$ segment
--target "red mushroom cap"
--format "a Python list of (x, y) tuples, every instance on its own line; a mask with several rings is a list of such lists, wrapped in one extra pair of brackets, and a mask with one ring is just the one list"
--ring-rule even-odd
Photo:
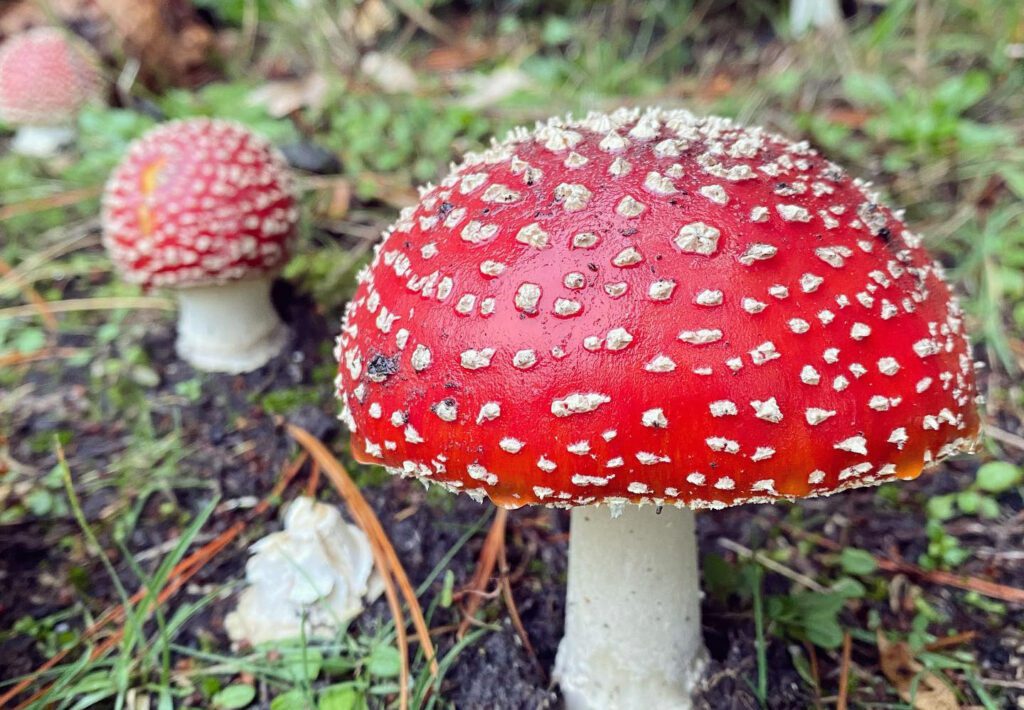
[(973, 446), (978, 433), (973, 368), (960, 310), (917, 237), (862, 184), (803, 144), (716, 117), (698, 118), (685, 111), (623, 110), (514, 131), (505, 141), (467, 159), (403, 215), (385, 237), (348, 307), (338, 343), (339, 390), (356, 457), (511, 506), (541, 502), (564, 506), (632, 501), (716, 508), (746, 502), (816, 495), (918, 475), (925, 465)]
[(0, 119), (12, 125), (47, 125), (65, 123), (71, 120), (84, 105), (99, 93), (101, 82), (97, 59), (88, 47), (69, 38), (66, 33), (56, 28), (40, 27), (14, 36), (0, 47)]
[(103, 200), (104, 244), (126, 280), (149, 287), (177, 287), (217, 283), (276, 271), (285, 263), (298, 214), (285, 161), (269, 143), (238, 124), (219, 120), (192, 119), (162, 124), (132, 144), (125, 158), (108, 180)]

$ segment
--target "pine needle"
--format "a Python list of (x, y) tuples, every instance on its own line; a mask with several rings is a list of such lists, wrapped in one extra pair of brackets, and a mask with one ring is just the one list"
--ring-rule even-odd
[(439, 671), (435, 651), (418, 598), (388, 537), (375, 513), (343, 466), (320, 441), (306, 430), (293, 424), (287, 424), (287, 431), (310, 455), (338, 491), (356, 522), (366, 533), (370, 540), (375, 560), (385, 582), (385, 591), (394, 616), (402, 660), (402, 672), (400, 704), (403, 709), (408, 707), (408, 658), (404, 616), (397, 602), (397, 595), (392, 599), (393, 590), (388, 589), (396, 583), (408, 607), (413, 625), (422, 650), (430, 665), (432, 677), (436, 678)]

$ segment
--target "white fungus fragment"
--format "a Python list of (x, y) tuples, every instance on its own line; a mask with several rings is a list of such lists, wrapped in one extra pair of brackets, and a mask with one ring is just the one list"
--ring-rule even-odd
[(777, 351), (774, 344), (770, 341), (766, 341), (749, 352), (752, 360), (755, 365), (762, 365), (781, 356)]
[(494, 348), (484, 348), (482, 349), (471, 349), (464, 351), (460, 354), (460, 361), (463, 368), (471, 370), (475, 370), (488, 367), (495, 352)]
[(649, 372), (656, 372), (660, 373), (671, 372), (676, 369), (676, 364), (670, 357), (660, 354), (659, 354), (646, 364), (645, 365), (644, 369)]
[(722, 339), (723, 335), (722, 331), (718, 329), (699, 329), (695, 330), (685, 330), (679, 333), (678, 339), (684, 342), (695, 345), (702, 345), (712, 343)]
[(834, 448), (837, 449), (866, 456), (868, 452), (866, 448), (867, 441), (865, 437), (860, 435), (855, 435), (839, 442), (834, 445)]
[(751, 266), (756, 262), (771, 259), (778, 253), (778, 248), (772, 245), (763, 243), (754, 243), (747, 247), (743, 254), (738, 257), (738, 262), (746, 266)]
[(542, 249), (549, 246), (549, 235), (535, 222), (522, 227), (516, 234), (516, 241), (533, 247), (537, 249)]
[(557, 316), (568, 317), (576, 315), (582, 310), (582, 304), (579, 302), (571, 299), (557, 298), (554, 304), (554, 311)]
[(508, 453), (514, 454), (518, 453), (524, 447), (524, 442), (512, 437), (505, 437), (500, 440), (499, 445), (500, 448)]
[(851, 326), (850, 337), (855, 340), (862, 340), (870, 335), (872, 329), (867, 325), (858, 321)]
[(561, 202), (564, 209), (569, 212), (579, 211), (585, 208), (591, 198), (592, 194), (584, 185), (563, 183), (555, 188), (555, 196), (556, 200)]
[(750, 403), (755, 412), (755, 416), (760, 419), (773, 423), (777, 423), (783, 420), (783, 415), (774, 396), (764, 401), (754, 400)]
[(598, 238), (596, 234), (588, 232), (574, 234), (572, 241), (572, 248), (587, 249), (591, 248), (597, 244)]
[(496, 277), (503, 273), (506, 268), (505, 264), (501, 262), (490, 260), (486, 260), (481, 263), (479, 269), (483, 275), (491, 277)]
[(531, 283), (523, 283), (518, 288), (514, 298), (515, 305), (518, 310), (527, 313), (536, 313), (541, 293), (541, 289), (539, 285)]
[(823, 422), (837, 413), (835, 410), (828, 410), (814, 407), (805, 409), (806, 420), (810, 425), (815, 426)]
[(631, 196), (627, 195), (620, 200), (616, 207), (616, 212), (623, 217), (631, 218), (639, 216), (645, 209), (644, 205)]
[(262, 538), (250, 547), (252, 555), (246, 565), (247, 588), (239, 596), (238, 605), (225, 619), (225, 628), (232, 641), (257, 644), (297, 637), (333, 638), (383, 590), (381, 580), (374, 570), (373, 557), (368, 539), (359, 527), (345, 522), (336, 507), (320, 503), (309, 497), (298, 497), (284, 513), (284, 529)]
[(567, 447), (567, 451), (576, 455), (586, 455), (590, 453), (591, 448), (589, 442), (585, 440), (582, 440), (568, 445)]
[(420, 343), (411, 354), (411, 363), (415, 371), (422, 371), (430, 365), (431, 361), (431, 353), (430, 349)]
[(720, 236), (720, 231), (714, 227), (702, 222), (694, 222), (683, 226), (674, 239), (674, 243), (682, 252), (699, 254), (707, 256), (713, 255), (717, 250), (718, 243)]
[(699, 189), (700, 194), (712, 202), (718, 205), (725, 205), (729, 202), (729, 198), (724, 188), (720, 185), (706, 185)]
[(644, 186), (647, 190), (655, 194), (665, 196), (673, 194), (677, 191), (672, 181), (667, 177), (662, 175), (656, 171), (651, 171), (645, 176)]
[(600, 405), (612, 401), (609, 396), (598, 393), (573, 393), (561, 399), (552, 400), (551, 413), (560, 417), (591, 412), (597, 409)]
[(448, 398), (433, 405), (432, 409), (437, 416), (444, 421), (451, 422), (455, 421), (457, 417), (457, 404), (453, 398)]
[(704, 440), (712, 451), (734, 454), (738, 453), (740, 449), (738, 442), (722, 437), (709, 437)]
[(742, 308), (748, 313), (753, 314), (759, 313), (767, 308), (767, 304), (750, 297), (743, 297), (741, 304)]
[(643, 426), (651, 428), (666, 428), (668, 424), (667, 418), (665, 416), (662, 408), (653, 408), (643, 412), (641, 419)]
[(497, 475), (487, 470), (484, 466), (475, 463), (467, 465), (467, 474), (474, 480), (481, 481), (488, 485), (495, 485), (498, 481)]
[(737, 415), (738, 411), (736, 404), (729, 400), (718, 400), (710, 403), (709, 408), (710, 412), (714, 417), (731, 416)]
[(797, 205), (787, 204), (778, 204), (776, 209), (781, 218), (786, 221), (807, 222), (811, 221), (811, 215), (808, 210)]
[(622, 268), (633, 266), (639, 263), (643, 260), (642, 254), (634, 247), (630, 246), (622, 250), (613, 258), (612, 263), (616, 266)]
[(666, 279), (660, 279), (651, 283), (647, 293), (652, 300), (659, 301), (663, 301), (668, 300), (671, 296), (676, 284), (674, 280)]
[(801, 290), (805, 293), (811, 293), (817, 290), (824, 281), (825, 280), (821, 277), (811, 273), (804, 273), (800, 279)]
[(476, 422), (477, 424), (481, 424), (487, 421), (491, 421), (499, 417), (501, 413), (501, 408), (500, 403), (492, 401), (484, 404), (480, 410)]
[(708, 306), (719, 306), (723, 301), (723, 293), (719, 290), (706, 289), (701, 291), (695, 296), (694, 301), (697, 305)]
[(909, 439), (906, 429), (903, 427), (899, 427), (892, 431), (887, 441), (896, 445), (899, 450), (902, 450)]
[(524, 349), (516, 352), (513, 357), (513, 365), (518, 369), (528, 369), (537, 363), (537, 358), (534, 350), (530, 349)]
[(628, 284), (625, 282), (610, 282), (603, 285), (603, 287), (606, 293), (612, 298), (618, 298), (625, 294), (628, 289)]
[(574, 290), (577, 290), (583, 288), (586, 282), (585, 276), (580, 272), (568, 272), (563, 280), (563, 285), (567, 288)]
[(877, 365), (880, 372), (885, 375), (892, 376), (896, 374), (900, 368), (898, 361), (892, 357), (883, 357), (878, 360)]
[(606, 339), (606, 346), (608, 350), (617, 351), (624, 349), (634, 340), (633, 336), (624, 328), (620, 327), (616, 327), (607, 332)]

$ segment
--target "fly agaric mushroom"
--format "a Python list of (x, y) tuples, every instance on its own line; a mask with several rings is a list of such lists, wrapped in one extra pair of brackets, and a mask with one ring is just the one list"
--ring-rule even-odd
[(19, 128), (11, 145), (12, 151), (32, 157), (48, 157), (75, 138), (73, 125), (79, 110), (98, 95), (102, 84), (97, 59), (91, 49), (79, 42), (71, 40), (64, 31), (49, 27), (39, 27), (14, 36), (0, 47), (0, 120)]
[(218, 120), (192, 119), (163, 124), (136, 141), (108, 181), (103, 200), (104, 245), (127, 281), (147, 287), (175, 288), (179, 303), (177, 354), (198, 369), (234, 373), (251, 371), (263, 365), (283, 348), (288, 334), (269, 298), (272, 279), (286, 261), (298, 214), (285, 162), (269, 143), (238, 124)]
[(340, 362), (337, 385), (356, 458), (509, 507), (538, 504), (572, 508), (566, 628), (555, 671), (569, 708), (685, 708), (702, 663), (694, 509), (801, 498), (918, 476), (925, 466), (974, 446), (978, 433), (973, 368), (960, 310), (917, 236), (863, 184), (803, 144), (717, 117), (699, 118), (683, 110), (623, 110), (518, 129), (485, 152), (470, 155), (437, 186), (429, 186), (386, 235), (347, 309), (336, 352)]

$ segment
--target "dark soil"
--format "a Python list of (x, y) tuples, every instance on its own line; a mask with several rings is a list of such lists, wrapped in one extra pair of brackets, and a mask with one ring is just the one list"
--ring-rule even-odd
[[(187, 521), (217, 494), (222, 502), (207, 525), (204, 540), (231, 525), (268, 493), (297, 448), (283, 431), (282, 420), (253, 403), (260, 393), (314, 384), (314, 370), (330, 356), (327, 344), (335, 326), (315, 311), (309, 300), (281, 283), (274, 296), (297, 337), (287, 352), (257, 372), (242, 376), (201, 376), (201, 394), (195, 402), (176, 394), (176, 385), (197, 375), (174, 358), (172, 327), (165, 321), (150, 321), (143, 345), (161, 382), (145, 392), (151, 422), (158, 435), (180, 427), (185, 449), (178, 476), (203, 481), (203, 486), (161, 488), (149, 494), (124, 545), (136, 555), (158, 547), (179, 534)], [(543, 509), (514, 511), (510, 517), (508, 559), (516, 604), (536, 656), (527, 652), (499, 598), (484, 606), (484, 620), (499, 628), (461, 654), (445, 680), (445, 698), (458, 708), (545, 708), (559, 705), (549, 677), (562, 627), (567, 519), (563, 513)], [(20, 476), (44, 475), (57, 463), (52, 451), (32, 444), (48, 433), (67, 431), (65, 449), (87, 517), (130, 590), (134, 576), (111, 537), (113, 512), (122, 512), (132, 494), (107, 467), (130, 447), (136, 422), (126, 421), (94, 392), (87, 369), (48, 364), (29, 367), (12, 415), (2, 421), (11, 459), (21, 464)], [(974, 463), (962, 461), (899, 487), (895, 503), (866, 490), (789, 506), (748, 506), (699, 516), (701, 551), (733, 558), (718, 542), (723, 537), (755, 549), (800, 543), (784, 524), (883, 556), (896, 554), (915, 562), (927, 543), (922, 503), (933, 494), (960, 489), (972, 480)], [(0, 629), (9, 629), (22, 617), (42, 618), (72, 606), (78, 612), (66, 622), (76, 627), (86, 611), (95, 616), (117, 602), (117, 595), (70, 515), (49, 515), (0, 526)], [(390, 478), (380, 485), (364, 479), (364, 488), (414, 584), (426, 578), (459, 537), (489, 509), (466, 499), (439, 499), (411, 481)], [(705, 598), (705, 638), (711, 657), (701, 708), (759, 708), (751, 683), (757, 674), (754, 624), (748, 600)], [(965, 601), (964, 591), (922, 583), (928, 603), (949, 617), (942, 629), (979, 632), (964, 648), (973, 651), (986, 677), (1011, 680), (1024, 672), (1024, 608), (1010, 606), (998, 625)], [(999, 553), (1021, 547), (1021, 505), (1018, 499), (1002, 506), (1016, 513), (988, 525), (964, 525), (959, 538), (975, 552), (960, 572), (1024, 588), (1024, 566), (1002, 558)], [(769, 708), (805, 708), (815, 706), (814, 690), (793, 665), (790, 643), (768, 634)], [(245, 536), (205, 567), (180, 596), (192, 598), (216, 584), (242, 577), (247, 545), (278, 525), (272, 517), (248, 526)], [(863, 601), (844, 613), (851, 627), (866, 628), (869, 613), (876, 613), (886, 629), (909, 631), (915, 608), (905, 594), (907, 580), (878, 573), (892, 591), (886, 603)], [(0, 635), (0, 680), (21, 676), (45, 660), (43, 646), (25, 634)], [(177, 643), (228, 648), (221, 621), (234, 600), (216, 601), (188, 624)], [(297, 406), (285, 415), (330, 443), (340, 440), (330, 382), (325, 382), (320, 406)], [(458, 589), (471, 578), (483, 537), (482, 533), (456, 554), (451, 564)], [(788, 562), (796, 572), (818, 578), (828, 551), (807, 544)], [(879, 681), (877, 652), (858, 642), (854, 654), (862, 687)], [(838, 682), (838, 655), (816, 650), (822, 696), (834, 693)], [(355, 626), (365, 631), (389, 619), (386, 603), (378, 600)], [(768, 573), (765, 593), (786, 594), (792, 582)], [(435, 628), (459, 623), (456, 610), (439, 609), (431, 621)], [(442, 653), (455, 643), (452, 632), (436, 638)], [(307, 477), (301, 474), (286, 500), (298, 494)], [(437, 581), (424, 600), (426, 607), (441, 587)], [(144, 556), (146, 569), (158, 563), (159, 555)], [(322, 486), (321, 498), (337, 500), (332, 491)], [(893, 699), (878, 686), (877, 700)]]

